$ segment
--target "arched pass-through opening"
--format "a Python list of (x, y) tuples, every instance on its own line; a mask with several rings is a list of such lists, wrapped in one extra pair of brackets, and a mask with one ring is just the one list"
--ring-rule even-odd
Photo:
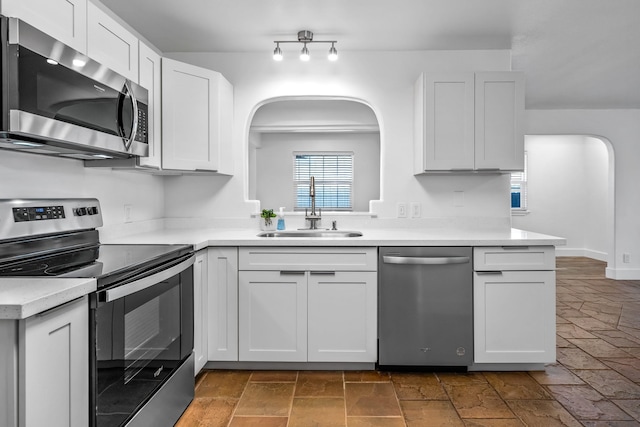
[[(303, 189), (295, 182), (297, 178), (297, 159), (304, 155), (350, 156), (351, 160), (350, 190), (335, 191), (341, 197), (348, 193), (349, 201), (348, 205), (325, 209), (334, 212), (369, 212), (370, 201), (380, 199), (381, 179), (380, 156), (380, 127), (375, 113), (369, 105), (357, 99), (325, 97), (286, 97), (267, 100), (256, 107), (252, 116), (249, 129), (247, 157), (248, 165), (248, 198), (259, 202), (261, 209), (276, 209), (283, 206), (287, 212), (302, 211)], [(345, 182), (341, 181), (335, 186), (343, 186)]]

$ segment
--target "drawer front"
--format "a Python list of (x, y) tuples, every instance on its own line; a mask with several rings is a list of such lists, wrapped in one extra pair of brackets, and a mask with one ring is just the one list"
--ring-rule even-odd
[(555, 270), (555, 248), (552, 246), (530, 246), (526, 247), (520, 246), (506, 247), (478, 247), (474, 248), (474, 271), (509, 270)]
[(339, 271), (377, 271), (377, 249), (372, 247), (263, 247), (248, 247), (239, 249), (239, 270), (284, 270)]

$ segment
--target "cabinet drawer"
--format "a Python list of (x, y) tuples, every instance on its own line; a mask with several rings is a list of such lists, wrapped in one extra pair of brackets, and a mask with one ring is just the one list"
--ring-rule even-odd
[(377, 271), (377, 248), (371, 247), (261, 247), (239, 248), (239, 270), (282, 270), (359, 271)]
[(552, 246), (505, 246), (503, 247), (478, 247), (474, 248), (474, 271), (480, 271), (505, 270), (555, 270), (555, 248)]

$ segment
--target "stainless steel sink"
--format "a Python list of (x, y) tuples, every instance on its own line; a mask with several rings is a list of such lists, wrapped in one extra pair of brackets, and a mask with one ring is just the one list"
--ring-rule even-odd
[(262, 232), (257, 235), (259, 237), (288, 237), (311, 238), (324, 238), (331, 237), (335, 238), (354, 237), (360, 237), (364, 234), (358, 231), (328, 230), (284, 230), (282, 231), (268, 231)]

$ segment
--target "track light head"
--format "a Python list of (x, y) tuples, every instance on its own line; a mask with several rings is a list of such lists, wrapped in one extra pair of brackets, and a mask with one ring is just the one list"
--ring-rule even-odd
[(300, 58), (302, 61), (306, 61), (305, 62), (310, 60), (310, 54), (308, 49), (305, 43), (301, 51)]
[(338, 54), (336, 49), (334, 45), (334, 43), (333, 42), (329, 51), (328, 58), (331, 61), (336, 61), (338, 58)]
[(283, 57), (282, 51), (279, 46), (279, 43), (277, 43), (275, 50), (274, 48), (273, 59), (276, 61), (282, 61)]

